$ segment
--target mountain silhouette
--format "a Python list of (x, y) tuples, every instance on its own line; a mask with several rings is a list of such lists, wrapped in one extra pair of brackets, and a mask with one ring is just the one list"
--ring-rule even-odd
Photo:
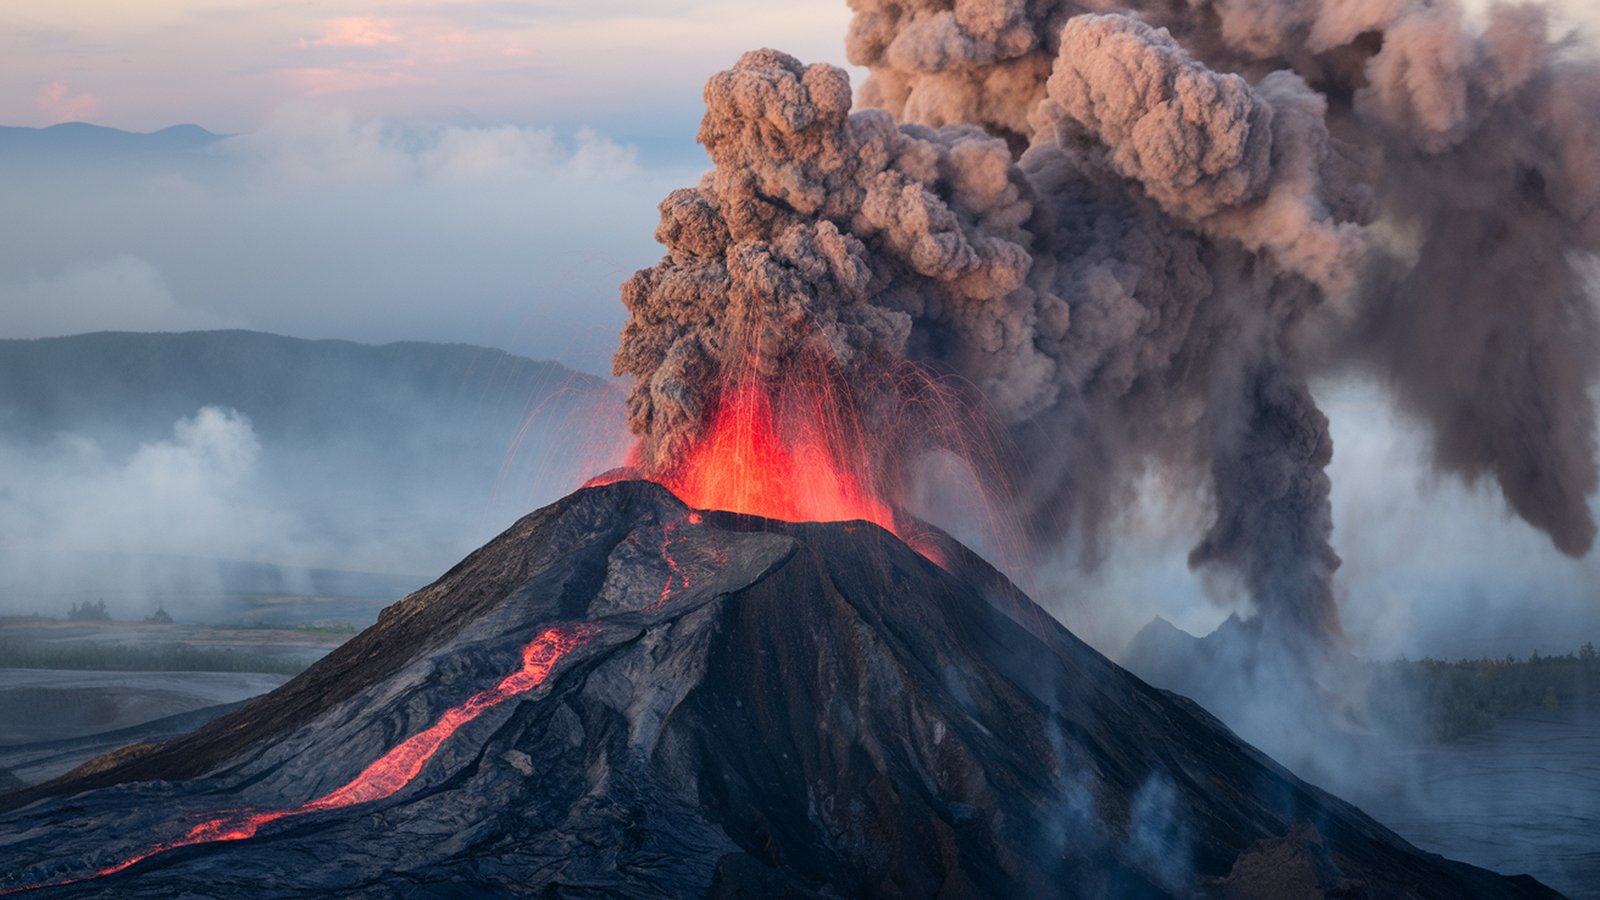
[(41, 128), (14, 126), (0, 126), (0, 157), (55, 161), (124, 160), (143, 157), (185, 158), (197, 156), (228, 135), (220, 135), (193, 124), (176, 125), (147, 133), (134, 132), (82, 122), (68, 122)]

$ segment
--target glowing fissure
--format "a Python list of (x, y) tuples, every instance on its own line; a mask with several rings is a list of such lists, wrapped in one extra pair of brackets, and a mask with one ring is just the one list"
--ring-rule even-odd
[[(120, 872), (150, 857), (183, 847), (253, 838), (262, 826), (278, 820), (316, 812), (338, 809), (389, 798), (414, 780), (445, 741), (460, 728), (498, 704), (536, 688), (546, 680), (556, 663), (569, 651), (588, 642), (602, 630), (598, 621), (546, 629), (523, 649), (521, 668), (493, 687), (479, 692), (463, 703), (446, 711), (433, 726), (405, 740), (372, 763), (350, 782), (315, 800), (288, 810), (245, 810), (211, 818), (196, 824), (180, 838), (157, 845), (91, 875), (1, 890), (0, 895), (71, 884)], [(661, 601), (665, 602), (671, 579)]]
[[(672, 522), (664, 525), (662, 541), (659, 551), (668, 568), (668, 577), (661, 590), (658, 600), (642, 611), (651, 612), (664, 606), (672, 596), (675, 579), (678, 583), (678, 589), (683, 590), (689, 587), (689, 577), (672, 554), (672, 545), (684, 539), (677, 533), (681, 522)], [(685, 519), (690, 524), (699, 524), (702, 520), (701, 514), (692, 511)]]

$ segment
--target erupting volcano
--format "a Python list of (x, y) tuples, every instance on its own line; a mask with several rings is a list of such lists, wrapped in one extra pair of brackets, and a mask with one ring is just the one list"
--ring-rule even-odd
[[(1540, 5), (1496, 6), (1480, 23), (1452, 3), (1303, 0), (1160, 2), (857, 0), (846, 49), (871, 75), (854, 93), (846, 71), (767, 49), (752, 51), (708, 81), (699, 135), (714, 168), (663, 201), (656, 235), (666, 254), (622, 286), (627, 321), (612, 368), (627, 380), (637, 468), (698, 504), (735, 506), (793, 518), (829, 518), (842, 511), (883, 522), (876, 500), (894, 508), (928, 450), (966, 455), (967, 444), (910, 404), (900, 374), (914, 369), (970, 387), (1000, 443), (991, 482), (1015, 486), (996, 502), (1034, 553), (1104, 547), (1141, 480), (1155, 475), (1196, 530), (1189, 565), (1229, 575), (1227, 605), (1248, 610), (1260, 632), (1308, 658), (1341, 644), (1330, 478), (1333, 438), (1314, 389), (1323, 379), (1368, 378), (1393, 397), (1442, 473), (1497, 483), (1510, 508), (1570, 555), (1587, 553), (1596, 531), (1587, 499), (1596, 489), (1594, 384), (1600, 341), (1588, 280), (1600, 238), (1600, 66), (1558, 36)], [(791, 426), (783, 389), (803, 372), (817, 392), (795, 404), (829, 440)], [(728, 440), (745, 423), (766, 424), (765, 403), (779, 421), (779, 446)], [(815, 479), (812, 447), (844, 466), (847, 478)], [(808, 497), (820, 481), (840, 495)], [(842, 415), (856, 431), (826, 431)]]
[(0, 798), (0, 890), (40, 895), (164, 897), (191, 893), (262, 896), (584, 892), (620, 896), (1048, 895), (1270, 895), (1316, 890), (1384, 896), (1550, 896), (1530, 878), (1508, 879), (1420, 852), (1355, 809), (1292, 777), (1187, 701), (1141, 684), (1056, 625), (983, 561), (945, 538), (946, 568), (934, 566), (888, 532), (864, 523), (810, 524), (691, 509), (651, 482), (627, 481), (586, 489), (527, 517), (285, 686), (181, 739), (132, 750), (49, 784)]
[[(1157, 472), (1206, 509), (1189, 564), (1229, 571), (1260, 632), (1312, 660), (1340, 638), (1329, 479), (1332, 439), (1313, 379), (1359, 366), (1391, 391), (1429, 436), (1441, 471), (1496, 480), (1511, 509), (1575, 556), (1594, 542), (1596, 320), (1582, 278), (1600, 245), (1600, 67), (1564, 54), (1538, 6), (1497, 7), (1475, 32), (1452, 3), (1318, 0), (1108, 3), (855, 0), (850, 55), (872, 72), (856, 109), (846, 72), (760, 49), (710, 79), (700, 136), (714, 168), (660, 204), (663, 258), (622, 286), (629, 315), (612, 367), (629, 382), (630, 463), (521, 521), (280, 689), (175, 741), (125, 748), (63, 778), (0, 798), (0, 891), (119, 897), (530, 894), (545, 896), (1549, 896), (1544, 886), (1424, 854), (1356, 809), (1291, 775), (1185, 698), (1148, 687), (1075, 638), (977, 555), (902, 512), (918, 464), (931, 452), (1005, 460), (995, 479), (1032, 547), (1093, 546), (1139, 478)], [(951, 406), (935, 384), (957, 384), (982, 403)]]

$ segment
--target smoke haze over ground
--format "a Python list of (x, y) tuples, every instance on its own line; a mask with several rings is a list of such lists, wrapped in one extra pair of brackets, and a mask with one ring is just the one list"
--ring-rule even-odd
[[(1370, 659), (1435, 656), (1445, 658), (1565, 653), (1600, 632), (1600, 557), (1593, 552), (1577, 560), (1558, 551), (1546, 537), (1518, 519), (1491, 483), (1465, 484), (1434, 471), (1426, 441), (1374, 384), (1318, 382), (1314, 394), (1327, 413), (1337, 451), (1329, 467), (1335, 536), (1343, 562), (1336, 576), (1339, 607), (1351, 651)], [(1042, 568), (1037, 591), (1068, 626), (1114, 657), (1156, 615), (1197, 636), (1209, 633), (1229, 615), (1249, 612), (1229, 585), (1198, 577), (1186, 565), (1191, 536), (1202, 518), (1193, 500), (1154, 477), (1139, 484), (1134, 502), (1120, 509), (1111, 527), (1116, 536), (1094, 570), (1059, 563)]]
[[(211, 332), (168, 335), (102, 333), (54, 340), (0, 342), (0, 614), (64, 615), (69, 605), (104, 598), (116, 619), (138, 621), (162, 605), (182, 622), (235, 620), (240, 595), (357, 596), (388, 603), (425, 582), (533, 507), (552, 500), (621, 454), (619, 401), (600, 379), (488, 349), (440, 344), (361, 345), (330, 341), (313, 342), (248, 332)], [(376, 607), (371, 603), (332, 621), (364, 624)]]

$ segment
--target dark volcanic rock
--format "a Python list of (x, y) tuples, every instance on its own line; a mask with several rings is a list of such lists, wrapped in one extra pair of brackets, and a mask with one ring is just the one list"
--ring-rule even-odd
[[(67, 739), (0, 746), (0, 793), (19, 789), (71, 771), (108, 752), (134, 744), (167, 740), (187, 734), (206, 723), (243, 706), (246, 700), (199, 708), (128, 727)], [(14, 783), (8, 784), (5, 777), (7, 771), (15, 778)]]
[(1183, 698), (1145, 686), (1067, 633), (981, 561), (953, 543), (943, 548), (946, 572), (880, 529), (862, 523), (794, 524), (688, 510), (658, 486), (628, 482), (582, 491), (525, 519), (287, 685), (187, 736), (83, 774), (0, 799), (0, 889), (80, 878), (180, 838), (205, 818), (294, 808), (339, 789), (380, 756), (520, 668), (524, 649), (554, 626), (588, 638), (555, 659), (541, 683), (459, 725), (407, 785), (377, 800), (274, 819), (247, 838), (172, 848), (112, 874), (38, 892), (130, 897), (275, 895), (454, 896), (493, 893), (546, 896), (1265, 896), (1289, 886), (1331, 896), (1549, 896), (1528, 877), (1509, 879), (1420, 852), (1349, 805), (1297, 780)]

